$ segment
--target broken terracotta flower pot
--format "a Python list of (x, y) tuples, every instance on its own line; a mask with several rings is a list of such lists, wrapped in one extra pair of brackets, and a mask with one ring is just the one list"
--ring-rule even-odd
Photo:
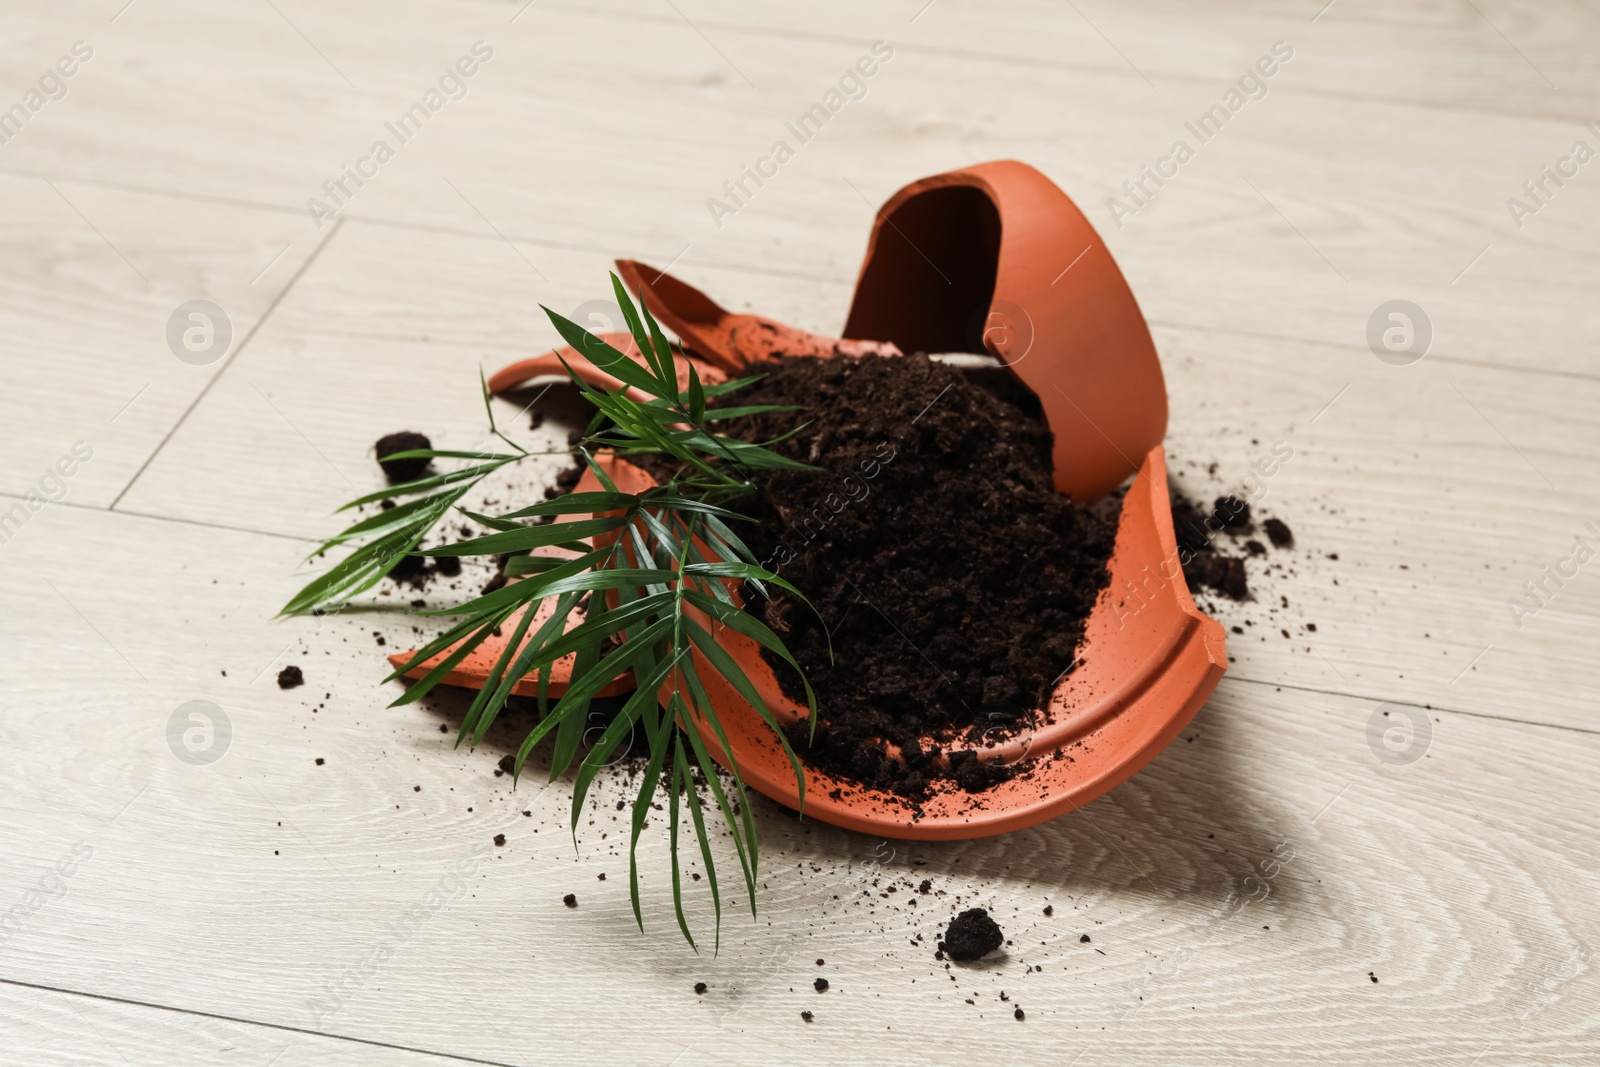
[[(1210, 695), (1225, 667), (1223, 628), (1196, 608), (1185, 586), (1170, 518), (1163, 449), (1151, 449), (1124, 500), (1109, 571), (1111, 583), (1088, 620), (1079, 653), (1080, 665), (1055, 688), (1046, 707), (1033, 716), (1037, 726), (995, 744), (972, 747), (978, 758), (1027, 763), (1020, 774), (981, 793), (967, 793), (950, 783), (914, 808), (903, 799), (806, 766), (804, 814), (863, 832), (904, 839), (962, 839), (1021, 829), (1078, 808), (1128, 778), (1172, 741)], [(701, 677), (746, 784), (793, 809), (801, 807), (799, 789), (780, 742), (752, 707), (696, 652)], [(756, 643), (695, 612), (698, 621), (714, 633), (740, 665), (775, 716), (785, 724), (806, 718), (807, 709), (786, 697)], [(655, 484), (648, 474), (615, 457), (603, 457), (604, 468), (621, 491), (638, 493)], [(692, 722), (718, 763), (729, 766), (728, 754), (706, 722)], [(598, 491), (600, 482), (587, 472), (577, 491)], [(670, 697), (671, 684), (662, 686), (663, 703)], [(944, 746), (951, 755), (967, 746)]]
[[(1170, 514), (1163, 449), (1167, 399), (1154, 347), (1137, 303), (1098, 235), (1062, 191), (1025, 164), (1003, 160), (937, 176), (902, 188), (878, 213), (846, 327), (850, 341), (821, 338), (753, 316), (731, 316), (694, 289), (636, 263), (618, 263), (626, 279), (681, 341), (705, 381), (720, 379), (755, 360), (803, 354), (846, 359), (870, 350), (992, 354), (1036, 394), (1055, 439), (1054, 475), (1057, 488), (1088, 504), (1133, 476), (1122, 505), (1107, 587), (1086, 624), (1077, 667), (1058, 684), (1027, 730), (973, 751), (981, 758), (1024, 763), (1014, 777), (974, 795), (947, 783), (917, 805), (807, 767), (803, 811), (828, 823), (895, 838), (961, 839), (1021, 829), (1080, 807), (1128, 778), (1175, 738), (1214, 689), (1226, 667), (1224, 629), (1196, 608), (1185, 583)], [(733, 758), (749, 786), (791, 807), (801, 806), (798, 785), (778, 739), (749, 705), (703, 660), (700, 671), (729, 742), (726, 752), (705, 722), (691, 723), (724, 766)], [(781, 721), (797, 721), (807, 710), (784, 696), (755, 643), (705, 619)], [(490, 381), (496, 391), (541, 374), (565, 373), (554, 353), (508, 367)], [(654, 484), (646, 473), (611, 456), (601, 460), (620, 489), (634, 493)], [(575, 373), (598, 385), (616, 382), (568, 348), (563, 353)], [(458, 671), (463, 684), (482, 684), (482, 672)], [(485, 644), (478, 657), (485, 667), (499, 652)], [(552, 693), (565, 679), (560, 663), (551, 674)], [(587, 471), (578, 489), (599, 488)]]

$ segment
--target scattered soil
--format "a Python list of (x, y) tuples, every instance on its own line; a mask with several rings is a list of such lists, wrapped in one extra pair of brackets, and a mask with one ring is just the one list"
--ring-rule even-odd
[(280, 689), (295, 688), (305, 683), (302, 669), (296, 665), (290, 665), (283, 668), (277, 676), (277, 683)]
[(1004, 938), (1002, 930), (983, 908), (972, 908), (962, 912), (951, 921), (938, 947), (948, 958), (960, 962), (974, 961), (997, 949), (1002, 945)]
[(402, 556), (386, 576), (397, 583), (407, 584), (417, 589), (425, 588), (431, 576), (427, 557), (413, 555)]
[(578, 907), (576, 895), (568, 892), (563, 898), (564, 905), (569, 908), (574, 908)]
[(708, 989), (707, 983), (703, 982), (696, 982), (692, 990), (698, 995), (704, 995)]
[[(1026, 407), (1000, 397), (960, 371), (922, 356), (851, 359), (790, 358), (750, 369), (767, 377), (731, 397), (729, 403), (800, 405), (809, 424), (774, 450), (823, 468), (816, 471), (779, 471), (762, 479), (762, 498), (739, 506), (758, 523), (739, 530), (759, 560), (806, 592), (832, 634), (833, 661), (818, 617), (786, 593), (764, 603), (747, 586), (747, 604), (784, 638), (816, 690), (821, 715), (813, 740), (808, 722), (790, 728), (790, 740), (810, 764), (916, 803), (943, 781), (977, 794), (1015, 773), (965, 751), (946, 756), (947, 746), (1007, 736), (1025, 728), (1055, 682), (1072, 669), (1085, 622), (1106, 582), (1116, 518), (1089, 512), (1055, 491), (1051, 477), (1052, 435)], [(769, 440), (793, 428), (795, 412), (779, 412), (731, 422), (730, 430), (749, 440)], [(774, 664), (787, 694), (804, 699), (793, 670)]]
[[(572, 492), (584, 471), (584, 465), (580, 461), (563, 469), (555, 475), (554, 484), (544, 491), (545, 500), (549, 500)], [(504, 586), (507, 580), (505, 573), (507, 561), (515, 555), (527, 553), (505, 553), (496, 557), (496, 572), (482, 589), (480, 595), (492, 592)]]
[[(1218, 546), (1218, 535), (1226, 533), (1233, 542), (1256, 531), (1249, 503), (1234, 496), (1218, 497), (1208, 511), (1175, 488), (1170, 488), (1172, 518), (1183, 571), (1191, 590), (1205, 588), (1238, 602), (1251, 598), (1245, 560), (1267, 555), (1267, 548), (1258, 539), (1248, 538), (1242, 543), (1246, 555), (1232, 555)], [(1287, 525), (1278, 518), (1265, 518), (1261, 525), (1275, 548), (1284, 549), (1293, 547), (1293, 537)]]
[(412, 431), (399, 431), (380, 438), (375, 445), (375, 454), (390, 484), (397, 484), (414, 480), (427, 471), (432, 461), (425, 458), (411, 458), (388, 460), (382, 458), (401, 452), (433, 448), (430, 440), (422, 434)]
[(801, 1018), (807, 1023), (811, 1023), (814, 1019), (814, 1015), (810, 1010), (805, 1010), (800, 1013)]
[(580, 464), (575, 464), (557, 473), (554, 480), (554, 485), (545, 491), (546, 500), (572, 492), (584, 472), (584, 466)]
[(826, 992), (829, 988), (829, 983), (827, 979), (818, 977), (813, 983), (814, 989), (819, 993)]

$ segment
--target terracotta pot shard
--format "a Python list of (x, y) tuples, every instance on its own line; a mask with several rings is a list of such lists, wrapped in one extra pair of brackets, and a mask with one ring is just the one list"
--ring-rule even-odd
[[(982, 758), (1026, 762), (1014, 777), (975, 795), (950, 787), (915, 805), (808, 767), (803, 811), (828, 823), (896, 838), (961, 839), (1017, 830), (1078, 808), (1127, 779), (1176, 737), (1211, 693), (1226, 668), (1224, 628), (1196, 608), (1184, 580), (1169, 508), (1164, 451), (1166, 397), (1159, 362), (1138, 305), (1102, 241), (1069, 198), (1037, 170), (1015, 161), (999, 160), (913, 182), (892, 196), (877, 215), (844, 332), (853, 341), (820, 337), (754, 315), (732, 315), (690, 286), (632, 261), (619, 261), (619, 271), (660, 320), (677, 334), (704, 381), (722, 380), (752, 362), (795, 354), (843, 359), (871, 352), (968, 352), (994, 355), (1037, 395), (1055, 440), (1056, 487), (1082, 502), (1094, 501), (1131, 477), (1109, 565), (1110, 583), (1088, 621), (1075, 668), (1061, 680), (1029, 730), (974, 751)], [(791, 808), (801, 806), (798, 787), (780, 743), (760, 717), (703, 659), (700, 671), (745, 782)], [(790, 722), (806, 714), (783, 695), (754, 642), (720, 626), (714, 630), (777, 716)], [(552, 353), (504, 368), (489, 384), (497, 392), (542, 374), (566, 373)], [(635, 493), (654, 483), (644, 472), (614, 457), (602, 459), (621, 490)], [(621, 384), (567, 348), (566, 360), (586, 380), (614, 388)], [(719, 763), (731, 762), (708, 725), (692, 722)], [(481, 687), (483, 671), (465, 661), (450, 681)], [(630, 339), (612, 334), (606, 340), (636, 358)], [(567, 680), (559, 663), (549, 679), (554, 694)], [(475, 660), (491, 664), (498, 651), (485, 642)], [(579, 491), (600, 487), (592, 472), (585, 472)]]

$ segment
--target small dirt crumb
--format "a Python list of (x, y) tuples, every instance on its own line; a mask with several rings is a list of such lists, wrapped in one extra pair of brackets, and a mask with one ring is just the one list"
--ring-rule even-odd
[(496, 834), (493, 839), (494, 844), (498, 847), (503, 847), (506, 843), (506, 836), (503, 834)]
[(575, 908), (578, 906), (575, 894), (569, 893), (562, 898), (566, 907), (571, 908)]
[(807, 1010), (800, 1013), (801, 1018), (807, 1023), (811, 1023), (815, 1017), (811, 1011)]
[(325, 759), (321, 757), (317, 757), (315, 760), (315, 765), (321, 766), (325, 764)]
[(606, 876), (604, 872), (600, 872), (597, 876), (597, 880), (602, 881), (606, 881)]
[(1292, 532), (1286, 523), (1276, 518), (1269, 518), (1263, 523), (1267, 536), (1275, 548), (1293, 548), (1294, 540)]
[(928, 895), (932, 890), (932, 884), (930, 879), (923, 879), (918, 888), (918, 892), (923, 895)]
[(1379, 980), (1376, 975), (1372, 972), (1368, 972), (1368, 976), (1373, 984), (1377, 984)]
[(1004, 940), (1003, 931), (983, 908), (973, 908), (961, 912), (948, 925), (945, 936), (938, 947), (952, 959), (961, 962), (977, 960), (1000, 947)]
[(813, 983), (814, 989), (819, 993), (826, 992), (829, 988), (829, 983), (827, 979), (819, 977)]
[(1015, 1019), (1022, 1022), (1025, 1018), (1025, 1014), (1022, 1008), (1020, 1006), (1015, 1009), (1013, 1014)]
[(1079, 940), (1080, 943), (1084, 943), (1086, 944), (1091, 942), (1090, 936), (1087, 934), (1081, 934)]
[(411, 458), (386, 461), (384, 457), (401, 452), (433, 448), (431, 442), (425, 435), (411, 431), (401, 431), (381, 437), (375, 444), (376, 456), (391, 485), (414, 480), (429, 467), (431, 460), (424, 458)]
[(501, 757), (497, 764), (498, 770), (506, 774), (510, 774), (514, 772), (515, 768), (515, 756), (509, 753)]
[(1053, 906), (1048, 905), (1043, 908), (1043, 914), (1047, 917), (1053, 916)]
[(414, 792), (420, 792), (421, 790), (420, 785), (413, 785)]
[(708, 985), (704, 982), (696, 982), (692, 990), (698, 995), (704, 995), (708, 990)]
[(820, 967), (825, 965), (825, 960), (822, 958), (818, 958), (816, 961), (816, 965)]
[(1217, 498), (1214, 503), (1215, 513), (1222, 527), (1229, 530), (1250, 529), (1251, 523), (1250, 504), (1231, 495)]
[(277, 683), (280, 689), (290, 689), (304, 684), (304, 676), (301, 668), (296, 665), (290, 665), (283, 668), (277, 676)]

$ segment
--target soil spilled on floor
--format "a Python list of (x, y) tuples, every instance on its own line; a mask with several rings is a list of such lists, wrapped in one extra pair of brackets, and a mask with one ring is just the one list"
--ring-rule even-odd
[(960, 913), (949, 923), (944, 937), (938, 944), (939, 959), (946, 957), (959, 962), (968, 962), (977, 960), (1000, 947), (1004, 939), (1003, 931), (984, 908), (971, 908)]
[[(1192, 592), (1204, 588), (1236, 601), (1251, 599), (1246, 568), (1246, 559), (1266, 555), (1267, 549), (1254, 535), (1257, 529), (1249, 502), (1232, 495), (1217, 498), (1209, 512), (1176, 489), (1170, 492), (1171, 514), (1183, 572)], [(1273, 546), (1279, 549), (1293, 548), (1294, 538), (1287, 524), (1276, 518), (1266, 518), (1261, 525)], [(1232, 555), (1219, 548), (1217, 537), (1225, 533), (1235, 544), (1242, 538), (1245, 556)]]

